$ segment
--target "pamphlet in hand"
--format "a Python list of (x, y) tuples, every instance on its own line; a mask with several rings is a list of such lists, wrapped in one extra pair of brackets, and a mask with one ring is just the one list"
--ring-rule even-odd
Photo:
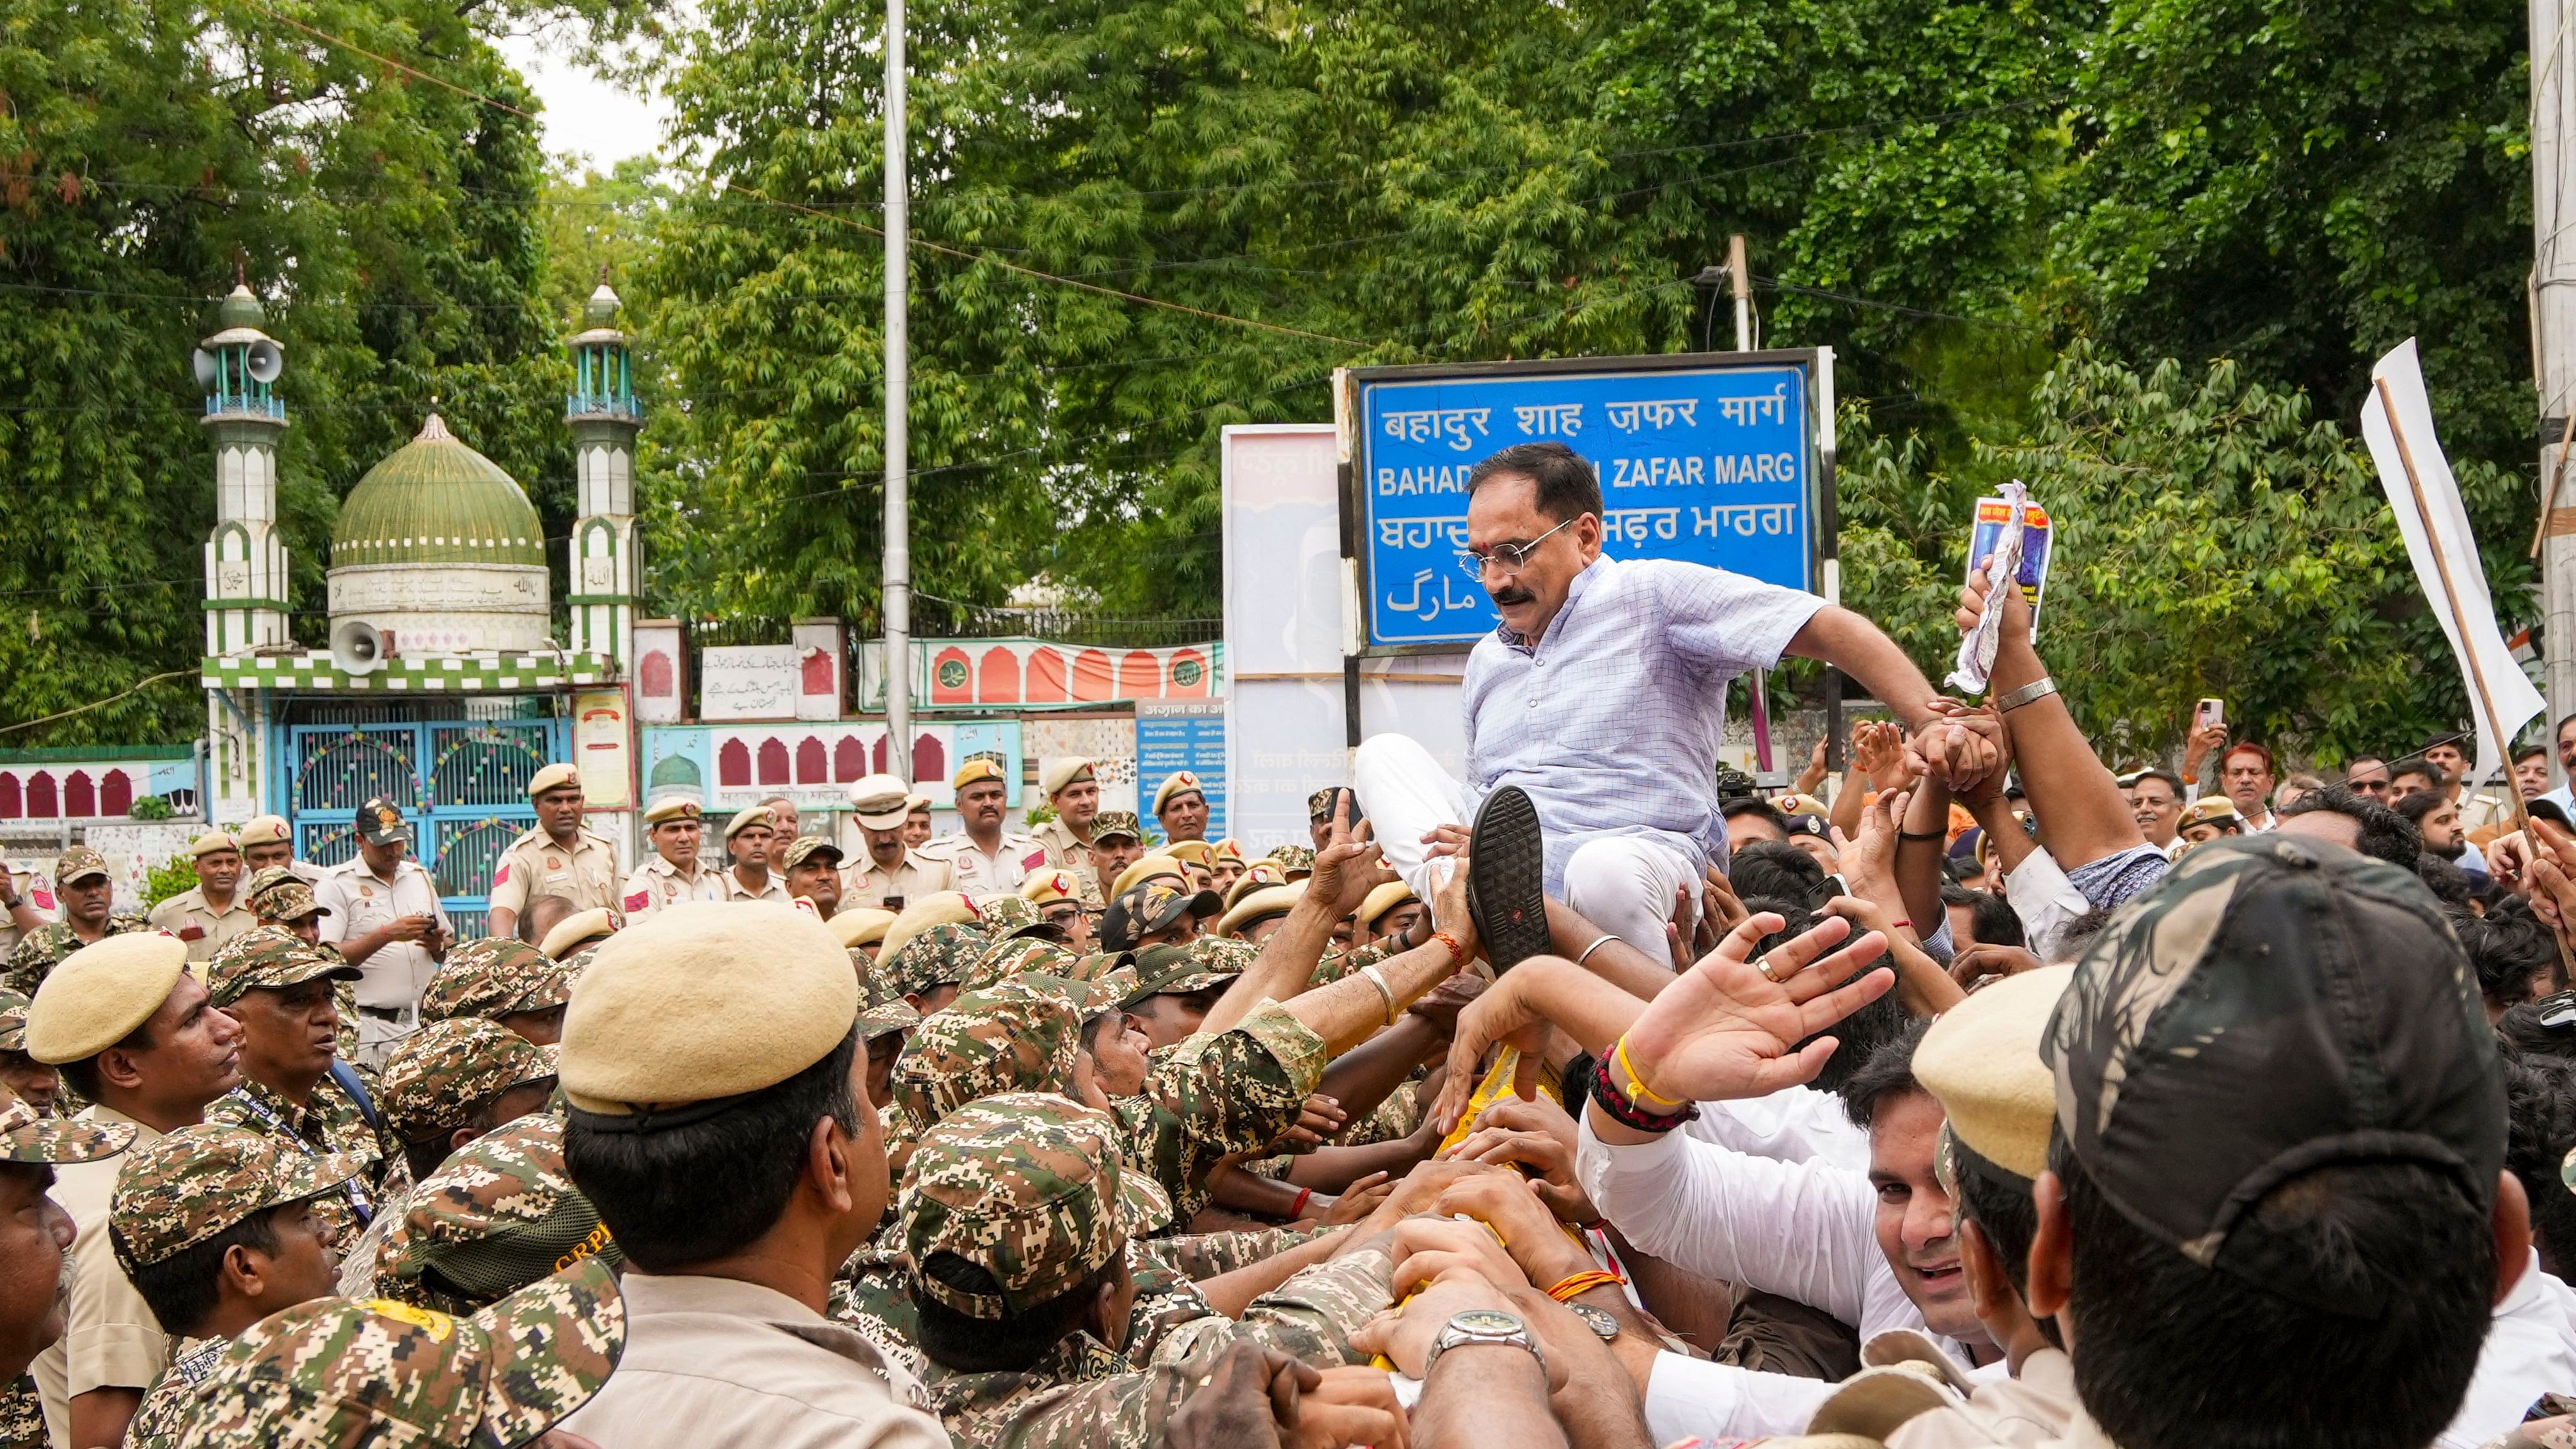
[[(2031, 639), (2036, 642), (2038, 619), (2051, 550), (2051, 522), (2043, 509), (2028, 502), (2026, 487), (2016, 480), (2003, 486), (2002, 496), (1982, 499), (1976, 504), (1968, 557), (1969, 572), (1987, 566), (1991, 575), (2009, 575), (2019, 584), (2032, 614)], [(1999, 644), (2000, 611), (1989, 609), (1976, 629), (1963, 638), (1957, 664), (1948, 682), (1966, 693), (1983, 693)]]
[[(2020, 558), (2016, 576), (2031, 614), (2031, 640), (2036, 643), (2042, 598), (2050, 561), (2052, 524), (2043, 508), (2025, 501), (2022, 507)], [(1989, 497), (1977, 501), (1969, 550), (1969, 567), (1972, 572), (1981, 560), (1995, 554), (2011, 512), (2011, 504), (2003, 497)]]

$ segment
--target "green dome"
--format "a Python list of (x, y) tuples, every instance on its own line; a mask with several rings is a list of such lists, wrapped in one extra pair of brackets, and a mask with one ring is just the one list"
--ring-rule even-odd
[(694, 761), (684, 754), (674, 754), (666, 757), (655, 765), (649, 777), (648, 789), (670, 786), (700, 787), (703, 782), (701, 773)]
[(265, 322), (263, 309), (254, 294), (243, 284), (237, 286), (223, 301), (218, 310), (219, 329), (224, 330), (239, 328), (262, 328)]
[(331, 547), (333, 567), (390, 563), (476, 563), (544, 567), (543, 529), (537, 512), (519, 485), (493, 461), (454, 438), (434, 412), (417, 437), (372, 467), (341, 505)]

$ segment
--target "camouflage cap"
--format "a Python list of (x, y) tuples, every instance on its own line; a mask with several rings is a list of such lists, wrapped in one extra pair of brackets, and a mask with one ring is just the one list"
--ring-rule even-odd
[(401, 1220), (388, 1229), (379, 1256), (380, 1279), (391, 1291), (411, 1293), (429, 1270), (474, 1303), (488, 1303), (590, 1255), (622, 1268), (624, 1258), (590, 1202), (571, 1181), (562, 1159), (563, 1120), (552, 1112), (519, 1118), (461, 1148), (413, 1189)]
[(1120, 1132), (1112, 1116), (1061, 1096), (1026, 1093), (991, 1097), (966, 1107), (926, 1132), (910, 1163), (900, 1222), (904, 1246), (918, 1265), (940, 1252), (952, 1253), (988, 1271), (1000, 1292), (971, 1293), (919, 1272), (915, 1281), (927, 1296), (969, 1317), (996, 1321), (1049, 1302), (1117, 1257), (1131, 1236), (1141, 1235), (1160, 1189), (1144, 1174), (1123, 1170), (1118, 1147)]
[(551, 1081), (556, 1075), (553, 1049), (534, 1046), (517, 1033), (484, 1019), (468, 1017), (430, 1023), (396, 1045), (384, 1063), (378, 1097), (386, 1122), (401, 1140), (416, 1143), (467, 1125), (474, 1106), (517, 1086)]
[(924, 994), (940, 986), (962, 983), (989, 942), (987, 937), (975, 927), (956, 923), (945, 923), (924, 928), (910, 939), (890, 958), (881, 959), (881, 967), (904, 993)]
[(978, 1098), (1011, 1092), (1057, 1092), (1070, 1088), (1080, 1044), (1080, 1016), (1077, 1003), (1065, 993), (1068, 984), (1041, 977), (1009, 979), (982, 990), (963, 992), (945, 1008), (922, 1018), (896, 1064), (892, 1089), (895, 1103), (917, 1127), (927, 1127)]
[(390, 800), (382, 797), (373, 797), (364, 802), (356, 814), (353, 824), (358, 838), (367, 844), (386, 845), (398, 840), (409, 843), (411, 832), (403, 814)]
[(275, 1135), (229, 1124), (208, 1123), (178, 1128), (131, 1152), (120, 1166), (110, 1205), (111, 1238), (118, 1261), (130, 1273), (138, 1266), (159, 1263), (188, 1248), (208, 1240), (264, 1210), (310, 1198), (337, 1187), (365, 1169), (365, 1160), (345, 1153), (314, 1156), (290, 1147)]
[(1324, 787), (1313, 792), (1307, 798), (1310, 822), (1321, 822), (1331, 818), (1340, 787)]
[(129, 1123), (104, 1124), (46, 1116), (7, 1090), (0, 1087), (0, 1161), (27, 1163), (66, 1164), (93, 1161), (121, 1153), (132, 1147), (139, 1130)]
[(25, 1053), (26, 1049), (26, 1022), (31, 1000), (26, 994), (0, 988), (0, 1051)]
[(1133, 978), (1134, 953), (1121, 951), (1099, 951), (1082, 955), (1069, 962), (1060, 962), (1048, 973), (1071, 980), (1084, 981), (1099, 979), (1123, 968), (1128, 977)]
[(2435, 898), (2413, 873), (2312, 837), (2274, 833), (2218, 840), (2189, 852), (2162, 881), (2124, 906), (2084, 954), (2040, 1044), (2055, 1079), (2057, 1129), (2089, 1178), (2130, 1220), (2188, 1257), (2282, 1296), (2340, 1313), (2375, 1315), (2385, 1308), (2370, 1274), (2319, 1276), (2312, 1227), (2275, 1223), (2256, 1209), (2274, 1189), (2318, 1169), (2361, 1161), (2422, 1164), (2456, 1182), (2462, 1212), (2490, 1213), (2505, 1155), (2507, 1124), (2501, 1069), (2473, 970)]
[(1035, 903), (1015, 893), (976, 898), (974, 904), (987, 935), (996, 940), (1035, 936), (1044, 939), (1061, 939), (1061, 930), (1043, 917)]
[(560, 963), (549, 959), (535, 945), (509, 938), (482, 938), (453, 947), (426, 987), (419, 1006), (424, 1022), (469, 1017), (492, 1019), (515, 1012), (540, 1010), (565, 1004), (580, 956)]
[(1132, 949), (1144, 935), (1169, 928), (1186, 913), (1212, 923), (1222, 915), (1221, 899), (1212, 890), (1181, 890), (1158, 878), (1132, 887), (1118, 896), (1104, 914), (1101, 933), (1104, 945)]
[(1286, 876), (1292, 880), (1311, 874), (1315, 863), (1315, 850), (1310, 846), (1282, 845), (1271, 850), (1264, 858), (1278, 862)]
[(1133, 841), (1142, 841), (1143, 835), (1137, 813), (1133, 811), (1102, 811), (1094, 817), (1091, 839), (1095, 842), (1121, 838)]
[(71, 885), (92, 876), (107, 877), (110, 873), (101, 853), (85, 845), (74, 845), (62, 851), (55, 864), (54, 882), (58, 887)]
[[(1137, 954), (1134, 965), (1137, 984), (1126, 1003), (1131, 1006), (1151, 996), (1195, 992), (1227, 984), (1244, 969), (1207, 951), (1192, 949), (1200, 944), (1197, 940), (1187, 944), (1153, 946)], [(1218, 938), (1201, 938), (1212, 942)]]
[(818, 854), (827, 856), (830, 864), (837, 865), (841, 863), (844, 854), (840, 847), (824, 837), (801, 834), (785, 847), (778, 862), (778, 869), (782, 872), (793, 869)]
[(890, 1033), (909, 1032), (921, 1021), (921, 1014), (909, 1003), (897, 995), (893, 1000), (872, 1005), (862, 1005), (857, 1015), (855, 1024), (862, 1042), (871, 1042)]
[(208, 962), (204, 971), (211, 1004), (227, 1008), (251, 989), (280, 989), (323, 978), (355, 981), (364, 974), (335, 949), (306, 942), (281, 926), (257, 926), (226, 942)]
[(266, 1449), (270, 1446), (404, 1445), (496, 1449), (529, 1444), (596, 1394), (622, 1355), (626, 1337), (625, 1309), (613, 1274), (596, 1262), (579, 1264), (469, 1316), (454, 1317), (387, 1300), (316, 1299), (270, 1316), (237, 1338), (197, 1393), (184, 1443), (195, 1449)]
[(1053, 941), (1011, 938), (995, 942), (983, 951), (962, 983), (966, 990), (975, 990), (1025, 972), (1036, 971), (1061, 976), (1080, 958)]
[(1095, 978), (1070, 978), (1054, 974), (1031, 971), (1014, 978), (1062, 996), (1073, 1005), (1079, 1019), (1086, 1025), (1100, 1015), (1123, 1008), (1128, 993), (1134, 989), (1135, 977), (1132, 968), (1122, 967)]
[(247, 888), (246, 900), (253, 912), (265, 920), (299, 920), (314, 914), (330, 914), (328, 908), (318, 906), (309, 884), (287, 866), (273, 866), (262, 869), (253, 876)]

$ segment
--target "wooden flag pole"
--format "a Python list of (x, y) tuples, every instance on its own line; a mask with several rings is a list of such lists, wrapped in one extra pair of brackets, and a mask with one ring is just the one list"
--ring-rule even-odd
[[(2466, 621), (2446, 551), (2429, 509), (2419, 473), (2384, 377), (2372, 379), (2393, 442), (2397, 450), (2415, 508), (2437, 568), (2459, 653), (2467, 664), (2483, 715), (2482, 730), (2499, 731), (2501, 722)], [(2499, 752), (2507, 758), (2505, 787), (2513, 818), (2528, 847), (2536, 851), (2538, 844), (2519, 787), (2510, 770), (2511, 740), (2498, 740)], [(2565, 978), (2576, 981), (2576, 962), (2563, 929), (2554, 932)]]

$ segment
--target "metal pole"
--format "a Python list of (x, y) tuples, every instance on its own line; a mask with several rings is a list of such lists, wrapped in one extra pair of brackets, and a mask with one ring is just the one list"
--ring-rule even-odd
[(884, 240), (885, 303), (884, 344), (885, 392), (884, 553), (882, 577), (889, 768), (908, 785), (913, 781), (909, 691), (910, 593), (908, 518), (908, 221), (905, 14), (903, 0), (887, 0), (884, 90)]
[(1736, 341), (1735, 351), (1752, 351), (1750, 319), (1750, 288), (1747, 270), (1745, 237), (1741, 234), (1732, 234), (1729, 239), (1727, 270), (1730, 279), (1733, 302)]
[[(2570, 86), (2569, 0), (2529, 0), (2531, 76), (2529, 129), (2534, 183), (2535, 260), (2530, 293), (2535, 379), (2539, 397), (2539, 477), (2550, 484), (2538, 524), (2543, 572), (2545, 684), (2553, 722), (2576, 709), (2576, 511), (2560, 508), (2556, 482), (2567, 461), (2570, 416), (2576, 416), (2576, 253), (2567, 245), (2576, 214), (2569, 205), (2576, 189), (2576, 89)], [(2552, 777), (2564, 779), (2552, 742)]]

